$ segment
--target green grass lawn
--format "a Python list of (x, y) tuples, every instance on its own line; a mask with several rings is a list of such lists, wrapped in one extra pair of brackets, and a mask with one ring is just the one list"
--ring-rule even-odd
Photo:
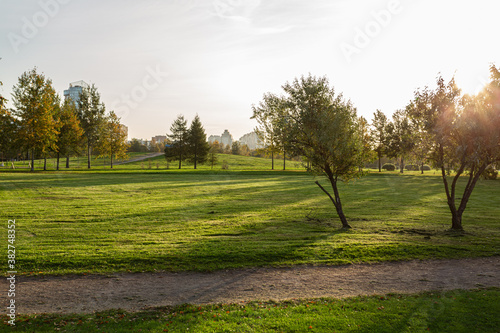
[[(18, 316), (15, 327), (4, 325), (0, 330), (7, 332), (106, 332), (273, 332), (364, 332), (368, 333), (387, 332), (448, 332), (452, 333), (487, 332), (497, 332), (500, 325), (500, 290), (494, 288), (485, 290), (434, 292), (411, 295), (390, 294), (385, 296), (359, 297), (341, 300), (333, 299), (320, 299), (282, 302), (255, 302), (236, 304), (221, 304), (200, 306), (188, 305), (169, 307), (135, 313), (129, 313), (119, 310), (114, 310), (87, 315), (56, 315), (52, 314), (24, 315)], [(2, 314), (1, 319), (6, 323), (7, 317)]]
[[(270, 171), (270, 160), (227, 155), (222, 155), (231, 167), (228, 171), (203, 166), (202, 170), (141, 168), (141, 162), (130, 163), (113, 170), (76, 170), (68, 172), (24, 172), (17, 170), (0, 173), (0, 230), (7, 236), (7, 220), (16, 219), (16, 270), (22, 274), (106, 273), (119, 271), (192, 270), (212, 270), (258, 266), (288, 266), (300, 264), (337, 264), (435, 258), (452, 258), (500, 255), (500, 181), (479, 181), (464, 216), (465, 235), (448, 232), (451, 220), (439, 176), (431, 172), (421, 175), (416, 172), (406, 174), (373, 172), (359, 180), (340, 186), (345, 211), (353, 230), (342, 230), (331, 202), (314, 183), (313, 177), (298, 169), (291, 171)], [(160, 155), (155, 161), (165, 162)]]
[[(202, 170), (221, 170), (223, 162), (227, 164), (230, 170), (266, 170), (271, 169), (272, 165), (271, 159), (265, 158), (250, 157), (237, 155), (218, 154), (218, 159), (213, 166), (206, 164), (198, 164), (197, 169)], [(129, 171), (156, 170), (174, 170), (178, 169), (178, 162), (167, 162), (163, 155), (141, 161), (133, 162), (128, 161), (148, 155), (152, 153), (141, 153), (133, 152), (128, 154), (127, 158), (113, 160), (113, 170)], [(70, 168), (66, 170), (66, 158), (60, 158), (60, 171), (82, 171), (87, 169), (87, 156), (70, 157)], [(93, 171), (100, 170), (110, 170), (110, 158), (92, 156), (91, 161), (91, 168)], [(0, 170), (12, 170), (12, 163), (17, 171), (26, 171), (29, 167), (30, 161), (22, 161), (10, 162), (3, 161), (4, 167), (0, 166)], [(295, 170), (305, 170), (301, 162), (286, 160), (286, 169)], [(47, 170), (52, 171), (56, 170), (56, 158), (47, 158)], [(43, 170), (44, 159), (35, 160), (35, 171)], [(283, 160), (275, 159), (274, 170), (283, 170)], [(186, 161), (182, 163), (182, 170), (193, 169), (193, 164)], [(127, 162), (126, 164), (118, 164), (116, 163)]]
[[(12, 169), (12, 164), (17, 170), (25, 171), (29, 168), (31, 161), (29, 160), (25, 160), (21, 161), (17, 161), (13, 162), (9, 161), (3, 161), (3, 166), (0, 165), (0, 170), (8, 170)], [(69, 170), (78, 170), (87, 168), (87, 156), (81, 156), (77, 157), (73, 156), (70, 159), (70, 166)], [(92, 156), (91, 160), (91, 164), (94, 169), (110, 169), (110, 157), (105, 158), (101, 157)], [(113, 160), (113, 163), (122, 162), (127, 161), (131, 159), (148, 155), (150, 153), (139, 153), (133, 152), (127, 154), (127, 158)], [(57, 162), (57, 158), (47, 158), (47, 170), (56, 170)], [(35, 170), (43, 170), (44, 160), (42, 159), (37, 159), (34, 164), (35, 166)], [(60, 170), (62, 171), (66, 170), (66, 157), (60, 157)]]

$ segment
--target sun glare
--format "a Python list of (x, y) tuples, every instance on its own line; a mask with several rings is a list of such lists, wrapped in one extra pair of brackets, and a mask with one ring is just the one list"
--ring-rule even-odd
[(474, 69), (466, 70), (457, 70), (455, 74), (456, 82), (457, 84), (464, 94), (475, 95), (479, 93), (489, 82), (489, 75), (488, 68), (486, 67), (481, 70)]

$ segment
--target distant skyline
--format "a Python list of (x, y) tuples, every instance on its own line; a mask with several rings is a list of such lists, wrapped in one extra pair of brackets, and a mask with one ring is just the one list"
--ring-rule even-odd
[(252, 104), (257, 104), (266, 92), (281, 93), (281, 85), (302, 75), (326, 75), (338, 93), (351, 100), (360, 115), (370, 119), (377, 108), (389, 116), (397, 109), (404, 108), (416, 89), (427, 85), (434, 87), (436, 77), (440, 72), (448, 81), (454, 74), (458, 84), (465, 92), (475, 93), (489, 80), (489, 64), (500, 66), (500, 47), (496, 35), (500, 2), (492, 0), (461, 1), (443, 0), (349, 0), (172, 0), (168, 1), (94, 0), (5, 0), (0, 3), (0, 79), (3, 83), (0, 93), (9, 100), (8, 107), (12, 107), (12, 87), (22, 73), (35, 67), (51, 79), (61, 98), (71, 82), (82, 80), (96, 85), (108, 110), (115, 110), (129, 130), (129, 138), (149, 139), (154, 136), (167, 134), (171, 124), (178, 114), (183, 114), (189, 123), (198, 113), (208, 135), (220, 135), (227, 128), (236, 140), (255, 129), (256, 122), (250, 119)]

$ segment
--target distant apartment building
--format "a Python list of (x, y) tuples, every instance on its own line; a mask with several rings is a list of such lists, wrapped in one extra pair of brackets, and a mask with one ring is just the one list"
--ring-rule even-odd
[(258, 148), (262, 148), (263, 147), (263, 143), (262, 142), (259, 138), (256, 132), (252, 132), (244, 135), (239, 139), (240, 144), (243, 145), (247, 145), (250, 150), (254, 150)]
[(231, 146), (233, 142), (233, 138), (232, 136), (227, 129), (226, 129), (223, 134), (219, 136), (217, 135), (212, 135), (208, 138), (207, 142), (212, 143), (216, 141), (225, 145), (227, 145)]
[(80, 99), (80, 95), (82, 92), (84, 87), (85, 88), (89, 88), (88, 84), (82, 80), (71, 83), (70, 82), (69, 89), (65, 90), (64, 91), (64, 95), (65, 99), (69, 98), (77, 105)]
[(212, 143), (216, 141), (220, 143), (221, 141), (221, 136), (215, 135), (211, 135), (208, 139), (207, 141), (210, 143)]
[(231, 146), (233, 141), (233, 137), (232, 136), (227, 129), (226, 129), (222, 135), (221, 136), (221, 141), (224, 145), (228, 145)]
[(167, 140), (167, 136), (158, 135), (154, 137), (153, 136), (151, 140), (152, 144), (160, 143), (162, 144)]

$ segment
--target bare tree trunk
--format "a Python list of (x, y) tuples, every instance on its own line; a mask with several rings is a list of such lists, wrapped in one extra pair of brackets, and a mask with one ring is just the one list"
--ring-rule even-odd
[(194, 169), (197, 169), (197, 148), (195, 144), (194, 162)]
[(60, 154), (61, 153), (57, 152), (57, 163), (56, 170), (59, 171), (59, 164)]
[(70, 158), (69, 153), (66, 157), (66, 168), (69, 168), (69, 164)]
[(401, 157), (400, 168), (400, 173), (404, 173), (404, 159), (405, 158)]
[(463, 231), (462, 220), (462, 216), (455, 210), (456, 211), (452, 211), (452, 226), (451, 228), (452, 230)]
[(34, 171), (34, 149), (32, 149), (31, 156), (31, 170), (29, 171)]
[(379, 151), (378, 156), (378, 164), (379, 172), (381, 172), (381, 154)]
[(44, 166), (43, 170), (46, 171), (47, 169), (47, 159), (45, 155), (44, 156)]
[(271, 150), (272, 164), (272, 170), (274, 170), (274, 150)]
[(424, 163), (422, 160), (421, 167), (421, 174), (424, 174)]
[(91, 149), (90, 142), (88, 142), (88, 155), (87, 153), (88, 157), (88, 169), (92, 168), (91, 167)]
[(469, 172), (469, 178), (464, 190), (458, 209), (457, 210), (455, 201), (456, 191), (456, 186), (459, 179), (466, 167), (466, 156), (462, 156), (462, 162), (456, 174), (453, 178), (450, 189), (448, 184), (447, 175), (448, 172), (445, 168), (444, 163), (441, 163), (441, 172), (447, 198), (447, 202), (452, 215), (452, 225), (451, 229), (461, 231), (463, 230), (462, 221), (462, 216), (474, 188), (481, 175), (489, 164), (485, 162), (479, 166), (472, 165)]
[(351, 228), (343, 212), (342, 206), (335, 179), (331, 178), (330, 179), (330, 180), (332, 187), (334, 191), (335, 198), (333, 198), (329, 192), (317, 181), (315, 182), (320, 188), (330, 199), (334, 205), (336, 209), (338, 215), (341, 221), (342, 225), (343, 228), (347, 229)]
[(113, 167), (113, 154), (111, 154), (110, 156), (110, 160), (111, 170)]
[(283, 151), (283, 170), (287, 169), (286, 168), (286, 153), (284, 149)]

